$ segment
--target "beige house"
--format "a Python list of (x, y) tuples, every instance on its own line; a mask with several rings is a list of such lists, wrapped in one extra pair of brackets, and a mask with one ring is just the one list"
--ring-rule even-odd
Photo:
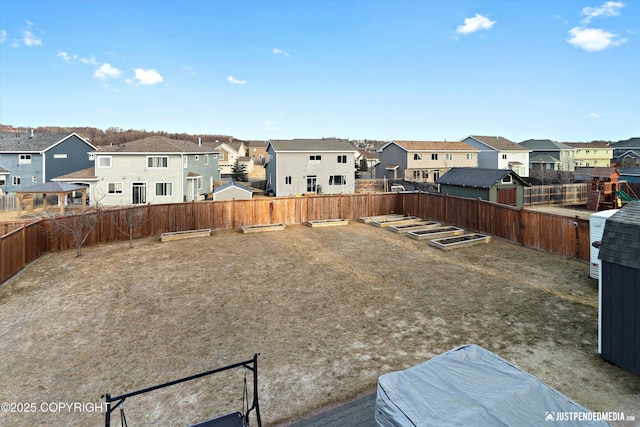
[(230, 141), (222, 143), (215, 144), (214, 149), (217, 152), (222, 153), (223, 158), (219, 161), (220, 171), (221, 175), (228, 175), (232, 174), (233, 166), (236, 161), (245, 165), (246, 171), (248, 173), (252, 172), (254, 163), (248, 161), (247, 152), (247, 148), (243, 141), (230, 139)]
[(463, 142), (431, 141), (392, 141), (381, 147), (379, 155), (379, 162), (375, 167), (376, 179), (401, 179), (412, 182), (432, 183), (453, 167), (477, 167), (479, 150)]
[(564, 143), (574, 149), (574, 153), (573, 157), (574, 163), (574, 167), (610, 167), (613, 156), (613, 148), (608, 143), (602, 141), (583, 143)]

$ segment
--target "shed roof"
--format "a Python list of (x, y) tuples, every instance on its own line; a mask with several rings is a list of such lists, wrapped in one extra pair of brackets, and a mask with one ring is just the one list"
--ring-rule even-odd
[(455, 186), (462, 186), (476, 188), (489, 188), (503, 179), (506, 175), (510, 175), (516, 180), (523, 185), (528, 185), (514, 172), (510, 170), (475, 168), (452, 168), (438, 179), (437, 178), (436, 183), (441, 184)]
[(640, 201), (629, 203), (613, 215), (607, 219), (604, 230), (599, 253), (599, 259), (612, 263), (636, 269), (640, 269)]
[(214, 189), (214, 193), (218, 193), (234, 187), (247, 192), (252, 193), (252, 190), (246, 186), (245, 186), (234, 181), (225, 184)]

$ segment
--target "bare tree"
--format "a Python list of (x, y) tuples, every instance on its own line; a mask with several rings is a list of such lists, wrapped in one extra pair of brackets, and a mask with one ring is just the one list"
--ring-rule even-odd
[(100, 222), (102, 214), (102, 210), (98, 204), (86, 208), (82, 211), (78, 213), (74, 213), (70, 211), (68, 215), (64, 216), (58, 216), (50, 218), (51, 230), (52, 235), (58, 236), (63, 235), (71, 236), (75, 244), (78, 257), (82, 256), (82, 247)]
[[(129, 247), (133, 248), (133, 240), (137, 230), (150, 222), (151, 217), (148, 213), (148, 208), (146, 205), (139, 207), (129, 207), (119, 211), (117, 217), (111, 217), (114, 224), (118, 231), (125, 235), (129, 243)], [(119, 217), (122, 221), (115, 219)]]

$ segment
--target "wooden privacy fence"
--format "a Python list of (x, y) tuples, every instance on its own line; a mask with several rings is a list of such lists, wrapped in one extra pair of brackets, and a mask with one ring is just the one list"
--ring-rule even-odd
[(209, 201), (158, 205), (147, 205), (102, 211), (87, 219), (79, 215), (43, 219), (20, 228), (0, 237), (0, 284), (30, 262), (47, 252), (71, 249), (77, 247), (73, 234), (59, 231), (64, 228), (69, 229), (94, 220), (95, 226), (87, 237), (86, 245), (157, 236), (163, 233), (199, 229), (237, 229), (244, 225), (282, 224), (301, 224), (311, 220), (340, 219), (357, 219), (361, 217), (397, 213), (417, 216), (500, 237), (533, 248), (565, 256), (589, 260), (589, 221), (531, 211), (479, 200), (429, 193), (368, 193), (348, 195), (333, 195), (281, 198), (261, 198), (250, 200), (222, 201), (213, 202)]
[(575, 184), (551, 185), (544, 185), (528, 187), (524, 187), (524, 205), (554, 204), (573, 205), (586, 204), (588, 197), (587, 183), (573, 183)]

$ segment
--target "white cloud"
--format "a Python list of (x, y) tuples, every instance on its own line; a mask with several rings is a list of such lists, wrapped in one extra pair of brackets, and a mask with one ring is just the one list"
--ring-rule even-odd
[(601, 29), (575, 27), (568, 31), (571, 37), (567, 39), (567, 42), (579, 48), (592, 52), (600, 51), (613, 46), (618, 46), (626, 42), (627, 38), (619, 38), (619, 36)]
[(188, 66), (184, 66), (183, 69), (193, 76), (197, 75), (196, 71), (190, 66), (186, 65)]
[(122, 72), (108, 63), (105, 63), (96, 69), (94, 73), (94, 77), (101, 80), (105, 80), (109, 78), (119, 78)]
[(99, 63), (93, 56), (90, 58), (80, 58), (79, 61), (84, 64), (94, 65), (98, 65)]
[(620, 15), (620, 9), (626, 5), (623, 2), (609, 1), (598, 7), (584, 7), (582, 10), (582, 15), (584, 15), (583, 23), (587, 24), (594, 18), (598, 17), (603, 16), (603, 17), (616, 16)]
[(77, 55), (75, 55), (69, 56), (67, 52), (61, 51), (55, 56), (60, 57), (67, 63), (72, 63), (76, 58), (77, 60)]
[(42, 44), (42, 41), (30, 31), (28, 30), (24, 30), (23, 33), (23, 43), (27, 46), (38, 46)]
[(145, 70), (140, 68), (135, 70), (135, 75), (134, 79), (136, 80), (138, 84), (145, 85), (154, 85), (163, 82), (163, 77), (154, 69)]
[(602, 115), (594, 112), (593, 112), (589, 114), (589, 117), (592, 118), (596, 119), (602, 117)]
[(273, 48), (273, 54), (276, 55), (283, 55), (287, 57), (289, 57), (290, 56), (288, 52), (282, 50), (277, 48)]
[(232, 76), (228, 76), (230, 77), (227, 77), (227, 81), (232, 84), (237, 84), (242, 85), (248, 82), (245, 80), (239, 80)]
[(3, 43), (7, 38), (7, 32), (4, 30), (0, 30), (0, 43)]
[(485, 16), (477, 14), (472, 18), (465, 18), (464, 25), (458, 26), (456, 32), (459, 34), (467, 35), (481, 30), (487, 30), (491, 29), (496, 22), (491, 20)]

